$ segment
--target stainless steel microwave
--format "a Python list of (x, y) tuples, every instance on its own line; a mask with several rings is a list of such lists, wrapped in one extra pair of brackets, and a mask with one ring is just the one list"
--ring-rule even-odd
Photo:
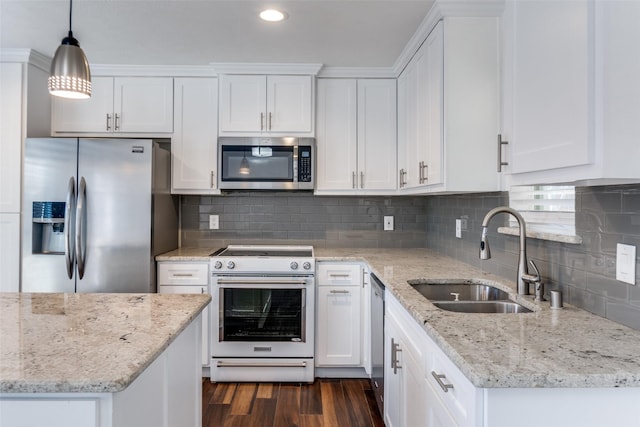
[(218, 188), (223, 189), (291, 190), (313, 190), (315, 183), (315, 157), (316, 147), (314, 138), (280, 137), (221, 137), (218, 141)]

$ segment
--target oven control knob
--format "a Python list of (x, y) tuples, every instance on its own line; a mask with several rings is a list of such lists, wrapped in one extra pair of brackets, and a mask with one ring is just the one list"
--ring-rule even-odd
[(220, 261), (216, 261), (214, 264), (214, 268), (217, 269), (221, 269), (222, 267), (222, 262)]
[(290, 266), (291, 270), (297, 270), (298, 268), (298, 263), (294, 261), (292, 262), (291, 262)]
[(309, 262), (304, 262), (303, 265), (303, 269), (308, 270), (311, 268), (311, 263)]
[(232, 261), (228, 261), (227, 266), (228, 269), (234, 269), (235, 267), (235, 263)]

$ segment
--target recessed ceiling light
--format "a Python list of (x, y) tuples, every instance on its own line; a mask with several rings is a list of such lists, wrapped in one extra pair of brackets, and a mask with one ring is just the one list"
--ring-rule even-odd
[(260, 18), (266, 21), (273, 22), (278, 22), (287, 19), (287, 14), (278, 10), (272, 9), (268, 9), (263, 11), (259, 14)]

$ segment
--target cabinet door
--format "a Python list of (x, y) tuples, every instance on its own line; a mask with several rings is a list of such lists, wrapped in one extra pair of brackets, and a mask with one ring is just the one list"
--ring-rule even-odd
[(113, 104), (114, 87), (113, 85), (114, 81), (113, 77), (94, 77), (92, 79), (92, 96), (88, 99), (68, 99), (57, 97), (52, 97), (52, 134), (61, 133), (108, 133), (113, 131), (114, 127)]
[(594, 142), (594, 121), (592, 104), (594, 100), (594, 83), (593, 48), (594, 44), (593, 1), (558, 0), (551, 2), (512, 2), (513, 20), (513, 134), (510, 141), (511, 151), (511, 173), (517, 173), (561, 168), (591, 163), (593, 154), (591, 148)]
[(316, 330), (316, 366), (362, 366), (361, 351), (363, 339), (362, 334), (362, 292), (363, 278), (362, 267), (357, 264), (341, 264), (319, 263), (316, 275), (317, 279)]
[(132, 77), (130, 78), (115, 78), (114, 87), (114, 131), (122, 133), (173, 133), (173, 79), (161, 77), (156, 78), (148, 77)]
[(423, 51), (418, 51), (404, 70), (398, 79), (398, 162), (399, 169), (402, 173), (402, 184), (398, 184), (398, 188), (412, 188), (419, 185), (418, 161), (417, 143), (418, 145), (417, 132), (418, 121), (417, 86), (417, 68), (418, 58), (423, 55)]
[(317, 313), (316, 366), (361, 366), (361, 286), (318, 286), (317, 291), (317, 303), (316, 307)]
[(423, 178), (422, 184), (431, 185), (440, 184), (444, 181), (443, 170), (444, 140), (443, 124), (444, 110), (444, 79), (443, 23), (439, 22), (427, 38), (423, 47), (424, 53), (418, 63), (418, 89), (417, 93), (418, 99), (418, 136), (417, 159), (424, 162), (422, 169), (418, 166), (418, 175)]
[(384, 351), (384, 422), (386, 427), (403, 427), (401, 413), (402, 402), (406, 399), (403, 393), (403, 372), (401, 366), (400, 331), (399, 326), (396, 321), (385, 312), (384, 336), (385, 338)]
[(318, 168), (316, 190), (352, 190), (355, 186), (355, 177), (357, 161), (357, 81), (353, 79), (319, 79), (318, 83), (317, 122), (317, 170)]
[(220, 89), (219, 112), (220, 121), (219, 125), (221, 134), (228, 133), (232, 135), (238, 133), (259, 133), (266, 130), (266, 79), (264, 75), (221, 75), (220, 80)]
[(424, 388), (425, 396), (423, 403), (425, 407), (426, 415), (426, 425), (430, 427), (456, 427), (459, 425), (447, 410), (445, 406), (438, 397), (437, 390), (434, 390), (429, 384), (425, 384)]
[[(207, 367), (210, 363), (209, 346), (210, 341), (208, 336), (209, 330), (209, 314), (210, 306), (207, 306), (202, 312), (202, 365)], [(174, 286), (160, 285), (158, 288), (158, 293), (163, 294), (202, 294), (209, 293), (208, 286), (179, 286), (181, 285)]]
[[(0, 213), (4, 212), (19, 213), (21, 200), (21, 177), (23, 125), (23, 65), (19, 63), (0, 63), (0, 151)], [(14, 250), (19, 253), (19, 244)], [(0, 257), (0, 262), (4, 261)]]
[(3, 236), (0, 240), (0, 270), (3, 274), (0, 274), (0, 292), (18, 292), (20, 283), (20, 213), (0, 213), (0, 236)]
[(299, 76), (278, 76), (272, 75), (267, 77), (267, 106), (266, 129), (268, 132), (281, 133), (310, 133), (313, 131), (312, 122), (312, 77), (307, 75)]
[(396, 123), (396, 83), (395, 79), (358, 80), (358, 174), (359, 188), (370, 190), (396, 190), (396, 134), (397, 130)]
[(171, 143), (172, 163), (172, 193), (178, 193), (182, 190), (196, 190), (202, 192), (209, 192), (217, 188), (217, 178), (215, 174), (217, 167), (217, 133), (218, 87), (216, 78), (175, 78), (174, 122), (175, 128)]

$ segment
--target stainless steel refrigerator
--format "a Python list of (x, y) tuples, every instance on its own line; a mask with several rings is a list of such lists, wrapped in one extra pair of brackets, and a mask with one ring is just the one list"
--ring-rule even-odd
[(26, 292), (156, 292), (154, 255), (174, 249), (178, 246), (178, 226), (177, 203), (170, 193), (170, 152), (153, 140), (123, 139), (39, 138), (26, 140), (24, 164), (21, 277), (21, 291)]

